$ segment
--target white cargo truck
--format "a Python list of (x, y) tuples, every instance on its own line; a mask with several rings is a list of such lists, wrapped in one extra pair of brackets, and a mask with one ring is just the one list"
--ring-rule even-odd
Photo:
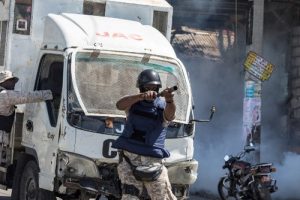
[(188, 197), (189, 186), (194, 183), (197, 177), (198, 162), (193, 159), (195, 126), (193, 121), (191, 88), (185, 67), (176, 56), (169, 42), (171, 32), (172, 8), (166, 1), (160, 0), (12, 0), (0, 0), (0, 65), (2, 69), (8, 69), (21, 79), (15, 89), (25, 91), (51, 89), (55, 98), (49, 101), (18, 106), (12, 133), (1, 136), (0, 181), (2, 189), (12, 188), (12, 200), (42, 200), (59, 198), (64, 199), (86, 199), (105, 196), (109, 199), (121, 199), (121, 188), (116, 169), (118, 158), (116, 149), (111, 148), (111, 144), (124, 130), (125, 113), (117, 110), (115, 104), (120, 97), (139, 92), (135, 87), (138, 74), (145, 69), (154, 69), (159, 72), (164, 87), (177, 85), (178, 89), (175, 94), (176, 118), (169, 126), (167, 135), (166, 146), (172, 155), (166, 161), (173, 192), (180, 200)]

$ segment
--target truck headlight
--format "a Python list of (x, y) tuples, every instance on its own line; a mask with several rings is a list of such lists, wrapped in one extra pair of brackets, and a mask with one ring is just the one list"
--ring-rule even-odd
[(191, 161), (186, 161), (177, 163), (174, 165), (167, 166), (168, 170), (169, 179), (172, 184), (188, 184), (188, 185), (192, 184), (196, 181), (197, 177), (198, 163), (196, 160), (189, 160)]
[(99, 177), (99, 172), (97, 167), (94, 161), (86, 157), (80, 155), (67, 152), (59, 152), (58, 156), (57, 169), (57, 173), (58, 177)]

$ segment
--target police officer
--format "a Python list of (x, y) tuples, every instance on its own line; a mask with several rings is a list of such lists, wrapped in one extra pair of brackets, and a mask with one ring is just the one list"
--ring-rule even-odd
[[(163, 159), (170, 156), (170, 153), (166, 150), (164, 146), (166, 135), (167, 124), (175, 118), (175, 112), (176, 108), (174, 103), (172, 91), (169, 87), (162, 92), (164, 99), (158, 96), (159, 88), (162, 88), (160, 77), (156, 71), (148, 69), (141, 72), (138, 77), (137, 85), (141, 93), (124, 97), (119, 100), (116, 105), (119, 110), (123, 110), (127, 113), (127, 118), (124, 131), (120, 137), (115, 142), (112, 147), (120, 150), (120, 162), (118, 166), (118, 171), (122, 186), (122, 200), (131, 200), (138, 199), (146, 190), (151, 199), (160, 200), (171, 200), (176, 199), (171, 190), (171, 186), (169, 181), (167, 169), (163, 164)], [(159, 166), (160, 164), (162, 168), (161, 173), (155, 180), (147, 181), (137, 180), (133, 174), (133, 170), (132, 166)]]
[(19, 104), (39, 102), (52, 99), (52, 94), (50, 90), (45, 90), (29, 92), (28, 93), (22, 92), (14, 91), (15, 85), (18, 81), (17, 77), (13, 76), (12, 71), (5, 70), (0, 72), (0, 135), (2, 143), (6, 140), (3, 138), (8, 138), (8, 135), (11, 131), (14, 119), (15, 109), (15, 105)]

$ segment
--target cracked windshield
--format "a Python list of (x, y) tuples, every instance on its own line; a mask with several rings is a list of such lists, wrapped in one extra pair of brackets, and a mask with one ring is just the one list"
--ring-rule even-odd
[(102, 53), (98, 55), (92, 52), (80, 52), (76, 54), (75, 68), (72, 68), (72, 84), (69, 88), (68, 100), (69, 104), (69, 110), (72, 115), (71, 124), (88, 130), (92, 129), (96, 132), (100, 132), (116, 134), (121, 134), (125, 116), (124, 112), (117, 109), (115, 104), (123, 96), (140, 92), (136, 86), (136, 81), (139, 73), (146, 69), (155, 69), (160, 75), (162, 83), (162, 89), (176, 85), (179, 89), (175, 92), (176, 98), (176, 122), (169, 129), (176, 128), (175, 136), (181, 127), (179, 122), (184, 123), (187, 121), (189, 116), (188, 107), (190, 97), (189, 97), (183, 72), (173, 63), (160, 60), (148, 59), (146, 63), (142, 57), (135, 57), (111, 55)]

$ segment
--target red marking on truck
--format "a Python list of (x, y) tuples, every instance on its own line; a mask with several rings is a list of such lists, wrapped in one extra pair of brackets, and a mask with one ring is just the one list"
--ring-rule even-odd
[(143, 40), (142, 36), (141, 36), (137, 34), (130, 34), (130, 38), (134, 39), (135, 40)]
[(105, 37), (109, 37), (109, 33), (107, 32), (100, 32), (102, 33), (97, 32), (96, 35), (99, 36)]
[(121, 33), (113, 33), (112, 36), (114, 38), (122, 38), (127, 39), (129, 38), (125, 35)]
[(127, 34), (116, 32), (111, 33), (107, 32), (96, 32), (96, 35), (101, 37), (105, 37), (120, 38), (126, 39), (139, 40), (137, 41), (143, 40), (142, 36), (137, 34)]

